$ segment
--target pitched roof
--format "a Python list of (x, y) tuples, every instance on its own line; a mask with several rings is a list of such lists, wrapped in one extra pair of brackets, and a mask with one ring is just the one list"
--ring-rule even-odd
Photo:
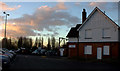
[(91, 17), (97, 10), (99, 12), (104, 16), (113, 24), (117, 27), (119, 28), (119, 25), (118, 25), (111, 19), (104, 13), (97, 7), (90, 13), (90, 14), (87, 18), (77, 30), (79, 31), (84, 25)]
[(78, 37), (79, 36), (79, 32), (76, 30), (83, 24), (77, 24), (76, 27), (72, 27), (66, 37)]

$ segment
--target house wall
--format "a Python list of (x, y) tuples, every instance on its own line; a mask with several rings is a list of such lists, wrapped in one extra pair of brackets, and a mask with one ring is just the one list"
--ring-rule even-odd
[(78, 38), (68, 38), (68, 42), (78, 42)]
[[(78, 44), (75, 42), (69, 42), (67, 43), (68, 51), (68, 57), (76, 57), (77, 55), (77, 48)], [(70, 49), (69, 45), (75, 45), (75, 47), (71, 48)]]
[[(79, 36), (80, 34), (79, 38), (79, 42), (109, 42), (118, 41), (118, 30), (117, 26), (110, 21), (104, 16), (99, 12), (97, 10), (91, 17), (82, 27), (79, 32)], [(92, 38), (90, 39), (86, 39), (85, 36), (85, 30), (87, 29), (91, 29), (92, 31)], [(107, 27), (110, 31), (110, 38), (103, 38), (103, 29), (106, 29)]]
[[(96, 11), (87, 22), (83, 25), (82, 24), (82, 28), (79, 30), (79, 45), (78, 42), (77, 43), (78, 39), (76, 38), (69, 38), (68, 44), (68, 48), (70, 44), (71, 45), (76, 45), (76, 47), (74, 48), (69, 48), (68, 53), (69, 58), (70, 57), (74, 57), (78, 55), (80, 56), (78, 57), (87, 58), (93, 58), (97, 59), (97, 50), (98, 46), (100, 48), (102, 48), (102, 59), (107, 58), (113, 58), (117, 59), (118, 58), (120, 54), (119, 49), (120, 51), (120, 44), (119, 46), (120, 37), (119, 39), (120, 31), (118, 30), (118, 26), (117, 26), (102, 14), (100, 12)], [(92, 54), (90, 54), (88, 55), (84, 54), (84, 47), (87, 45), (91, 45), (92, 47)], [(106, 46), (110, 46), (109, 49), (110, 47), (109, 53), (110, 51), (110, 55), (103, 55), (103, 47)], [(92, 37), (88, 39), (88, 38), (85, 37), (85, 31), (89, 29), (93, 30), (92, 31), (91, 34), (92, 32)], [(103, 38), (103, 29), (109, 29), (110, 31), (110, 32), (106, 34), (109, 34), (110, 37), (108, 38)]]
[[(97, 59), (97, 50), (98, 46), (100, 48), (102, 48), (102, 59), (109, 58), (117, 59), (119, 56), (119, 42), (104, 42), (106, 43), (101, 42), (97, 43), (96, 41), (95, 43), (89, 42), (90, 43), (86, 42), (87, 43), (83, 42), (85, 43), (78, 43), (80, 44), (76, 43), (67, 43), (68, 47), (68, 57), (77, 57), (77, 55), (81, 58), (92, 58)], [(84, 54), (84, 50), (85, 52), (84, 48), (87, 44), (88, 45), (92, 46), (92, 54)], [(106, 46), (110, 46), (109, 50), (110, 54), (111, 55), (103, 55), (103, 47)], [(69, 45), (74, 45), (77, 47), (73, 48), (69, 48)], [(79, 44), (79, 48), (77, 48), (78, 46)]]
[[(117, 59), (119, 55), (118, 56), (119, 52), (119, 49), (118, 51), (119, 47), (119, 43), (118, 42), (110, 43), (112, 42), (107, 42), (105, 43), (80, 43), (79, 46), (79, 56), (83, 58), (93, 58), (97, 59), (97, 50), (98, 46), (100, 48), (102, 48), (102, 59), (107, 58), (112, 58)], [(92, 47), (92, 53), (93, 54), (89, 55), (84, 54), (84, 47), (87, 45), (91, 45)], [(110, 51), (109, 49), (110, 55), (103, 55), (103, 47), (105, 46), (110, 46)]]

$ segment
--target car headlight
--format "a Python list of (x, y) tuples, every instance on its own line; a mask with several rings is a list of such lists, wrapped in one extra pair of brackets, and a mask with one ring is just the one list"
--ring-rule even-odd
[(4, 64), (7, 64), (7, 62), (4, 62)]

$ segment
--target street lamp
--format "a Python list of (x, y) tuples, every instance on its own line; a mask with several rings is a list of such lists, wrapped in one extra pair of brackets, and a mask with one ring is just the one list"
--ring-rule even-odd
[(5, 12), (2, 13), (6, 15), (5, 24), (5, 28), (4, 37), (2, 41), (2, 48), (7, 48), (7, 41), (6, 34), (6, 30), (7, 20), (7, 16), (8, 16), (10, 15)]
[(4, 38), (6, 38), (6, 28), (7, 20), (7, 16), (8, 16), (10, 15), (5, 12), (2, 13), (6, 15), (5, 24), (5, 29)]

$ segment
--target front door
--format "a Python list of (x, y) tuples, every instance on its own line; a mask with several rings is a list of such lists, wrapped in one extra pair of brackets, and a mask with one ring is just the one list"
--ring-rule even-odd
[(97, 59), (102, 59), (102, 48), (97, 48)]

